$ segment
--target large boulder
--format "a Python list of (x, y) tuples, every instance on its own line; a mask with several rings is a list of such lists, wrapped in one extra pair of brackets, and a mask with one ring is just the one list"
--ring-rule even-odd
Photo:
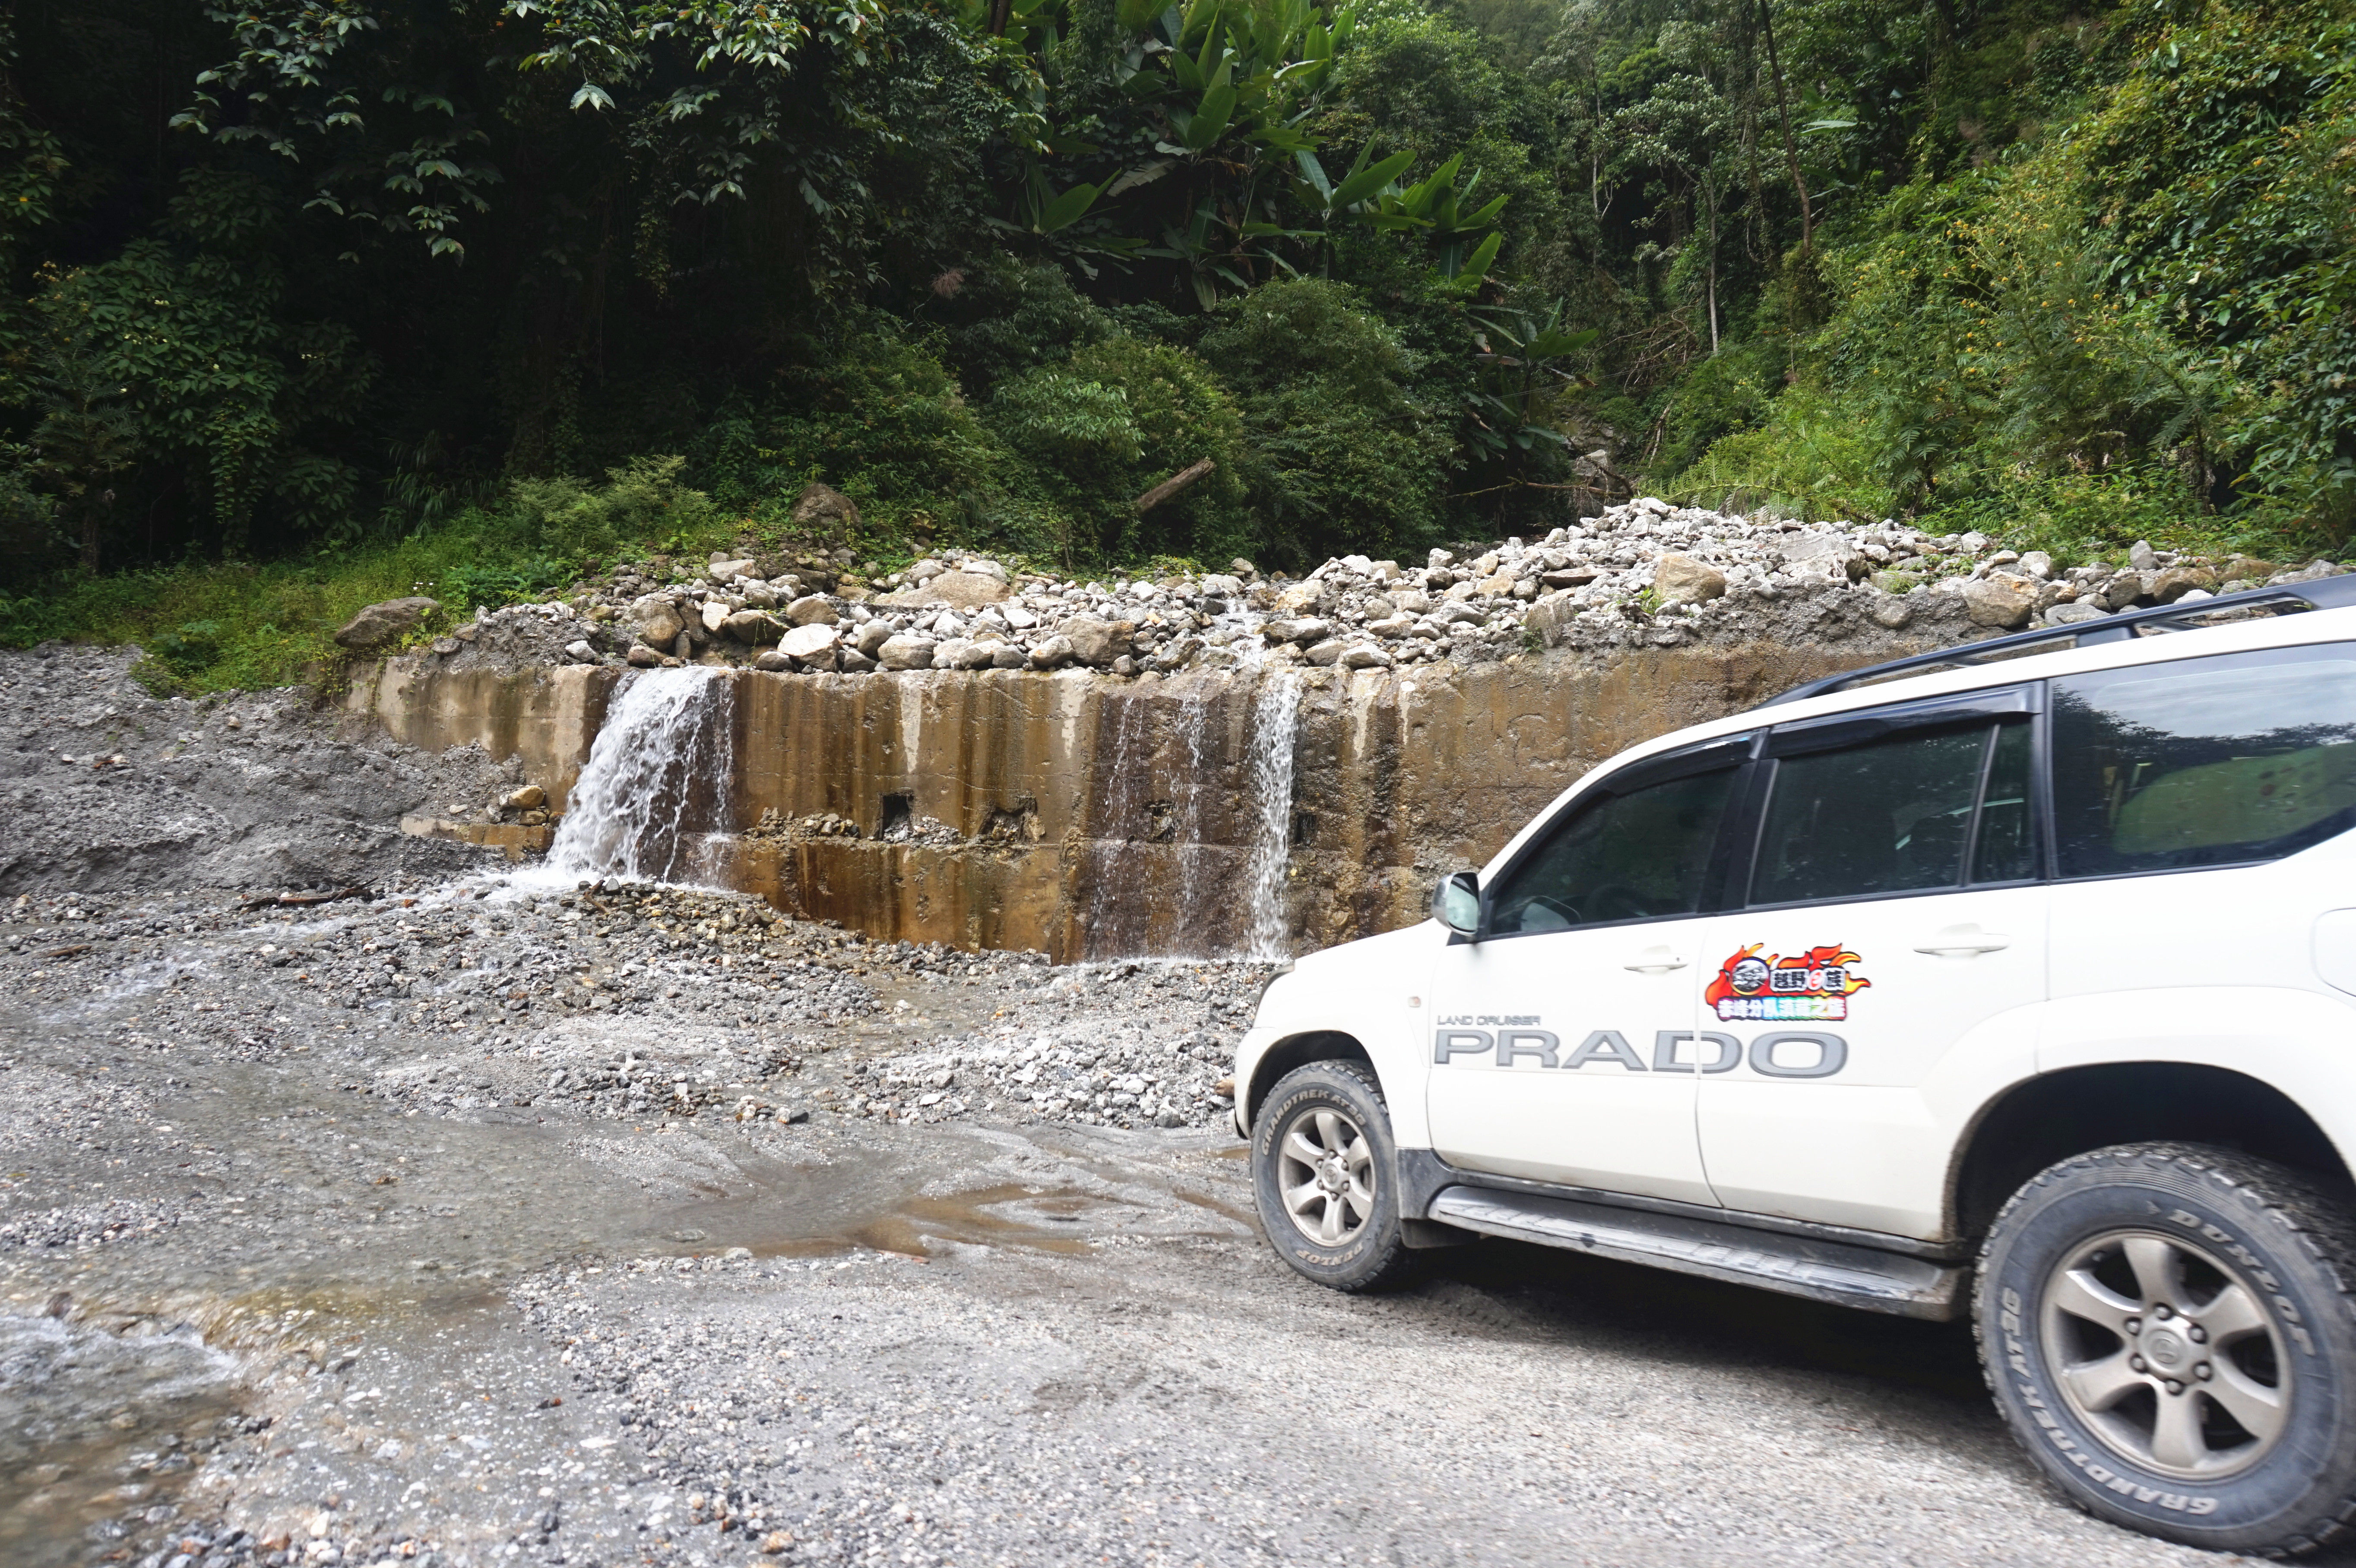
[(386, 645), (422, 625), (426, 617), (440, 607), (437, 601), (428, 597), (414, 596), (377, 603), (365, 607), (334, 635), (334, 640), (342, 646), (357, 651), (367, 651)]
[(813, 594), (795, 599), (786, 607), (785, 619), (794, 626), (802, 626), (823, 623), (831, 624), (837, 619), (838, 612), (835, 603), (825, 596)]
[(1305, 646), (1323, 640), (1332, 635), (1333, 628), (1329, 621), (1316, 617), (1304, 617), (1296, 619), (1277, 619), (1265, 622), (1259, 630), (1270, 644), (1296, 643)]
[(684, 630), (684, 623), (673, 601), (666, 596), (648, 595), (637, 601), (632, 607), (633, 623), (639, 639), (651, 647), (667, 650)]
[(860, 520), (859, 509), (850, 497), (821, 483), (813, 482), (806, 485), (793, 507), (791, 517), (795, 524), (804, 527), (840, 525), (847, 528), (856, 528)]
[(799, 624), (785, 634), (778, 642), (776, 651), (791, 658), (814, 662), (822, 656), (831, 656), (838, 645), (840, 635), (832, 624)]
[(784, 630), (776, 618), (766, 610), (745, 609), (727, 614), (721, 629), (736, 641), (749, 645), (759, 645), (773, 641)]
[(1057, 630), (1069, 644), (1075, 662), (1096, 667), (1106, 667), (1130, 651), (1135, 625), (1128, 622), (1107, 622), (1092, 617), (1081, 616), (1066, 621)]
[(931, 667), (936, 644), (932, 639), (908, 635), (896, 635), (889, 637), (880, 645), (874, 655), (881, 668), (895, 671), (927, 668)]
[(1854, 581), (1868, 575), (1871, 563), (1846, 538), (1827, 532), (1802, 531), (1785, 535), (1777, 549), (1785, 565), (1797, 571)]
[(1972, 623), (1981, 626), (2007, 629), (2022, 627), (2038, 606), (2038, 585), (2029, 580), (2007, 573), (1995, 573), (1965, 582), (1960, 592)]
[(1653, 584), (1658, 603), (1663, 609), (1706, 602), (1722, 597), (1728, 589), (1725, 575), (1708, 565), (1680, 554), (1664, 553), (1656, 562)]
[(879, 602), (890, 605), (944, 605), (958, 611), (969, 611), (1010, 599), (1012, 590), (1004, 580), (980, 572), (958, 570), (942, 573), (916, 585), (883, 597)]

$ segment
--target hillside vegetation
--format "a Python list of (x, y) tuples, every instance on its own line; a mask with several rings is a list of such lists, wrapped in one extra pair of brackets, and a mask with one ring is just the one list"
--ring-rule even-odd
[[(359, 603), (423, 591), (460, 607), (540, 596), (614, 559), (744, 537), (841, 550), (884, 568), (957, 544), (1086, 572), (1173, 560), (1297, 568), (1344, 549), (1407, 558), (1440, 542), (1536, 531), (1639, 490), (1712, 507), (1979, 531), (2082, 560), (2154, 542), (2297, 559), (2348, 551), (2356, 511), (2356, 16), (2350, 5), (1927, 0), (1264, 0), (677, 1), (282, 0), (196, 7), (154, 0), (35, 0), (13, 9), (0, 99), (0, 639), (141, 638), (224, 683), (284, 679)], [(789, 509), (811, 479), (854, 497), (861, 519), (794, 523)]]

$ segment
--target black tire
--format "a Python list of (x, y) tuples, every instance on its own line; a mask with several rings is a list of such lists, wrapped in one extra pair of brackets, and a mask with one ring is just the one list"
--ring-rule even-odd
[[(1297, 1069), (1279, 1081), (1258, 1113), (1252, 1151), (1254, 1189), (1265, 1232), (1277, 1253), (1300, 1274), (1320, 1285), (1352, 1294), (1396, 1286), (1412, 1276), (1419, 1260), (1405, 1244), (1398, 1210), (1396, 1150), (1379, 1083), (1369, 1067), (1350, 1061), (1321, 1061)], [(1317, 1143), (1336, 1142), (1344, 1157), (1328, 1165), (1337, 1174), (1354, 1162), (1371, 1202), (1354, 1202), (1355, 1188), (1339, 1183), (1300, 1221), (1286, 1199), (1287, 1139), (1297, 1128)], [(1319, 1222), (1329, 1213), (1342, 1217), (1329, 1231)]]
[(2206, 1549), (2287, 1557), (2344, 1536), (2356, 1514), (2356, 1230), (2343, 1206), (2308, 1179), (2266, 1160), (2204, 1146), (2154, 1143), (2114, 1147), (2065, 1159), (2033, 1178), (1998, 1213), (1979, 1261), (1975, 1314), (1983, 1362), (1997, 1406), (2032, 1460), (2082, 1509), (2125, 1527)]

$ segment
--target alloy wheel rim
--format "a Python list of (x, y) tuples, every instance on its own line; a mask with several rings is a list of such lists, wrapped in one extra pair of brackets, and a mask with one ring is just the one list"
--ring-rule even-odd
[(1357, 1237), (1373, 1220), (1376, 1185), (1372, 1147), (1363, 1129), (1347, 1113), (1329, 1107), (1309, 1107), (1296, 1114), (1277, 1138), (1277, 1184), (1289, 1217), (1302, 1237), (1322, 1247), (1344, 1246)]
[(2041, 1339), (2058, 1392), (2073, 1415), (2117, 1456), (2145, 1469), (2182, 1479), (2213, 1481), (2244, 1472), (2265, 1458), (2286, 1430), (2293, 1392), (2284, 1339), (2266, 1297), (2235, 1266), (2179, 1237), (2140, 1228), (2104, 1232), (2079, 1244), (2050, 1275), (2041, 1298)]

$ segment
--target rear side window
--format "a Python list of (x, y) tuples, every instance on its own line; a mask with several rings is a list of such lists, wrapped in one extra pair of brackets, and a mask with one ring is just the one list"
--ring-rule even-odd
[(2029, 795), (2030, 726), (2016, 721), (1910, 731), (1866, 744), (1776, 761), (1753, 866), (1749, 903), (1762, 905), (1847, 899), (1955, 888), (1966, 881), (2019, 880), (2036, 875), (2035, 818)]
[(2056, 837), (2061, 875), (2082, 878), (2263, 860), (2296, 852), (2356, 826), (2356, 647), (2326, 645), (2196, 658), (2054, 680), (2051, 684)]
[(1572, 811), (1532, 853), (1505, 874), (1492, 895), (1488, 931), (1494, 934), (1535, 933), (1608, 922), (1690, 914), (1699, 909), (1707, 868), (1739, 769), (1726, 768), (1596, 799)]

